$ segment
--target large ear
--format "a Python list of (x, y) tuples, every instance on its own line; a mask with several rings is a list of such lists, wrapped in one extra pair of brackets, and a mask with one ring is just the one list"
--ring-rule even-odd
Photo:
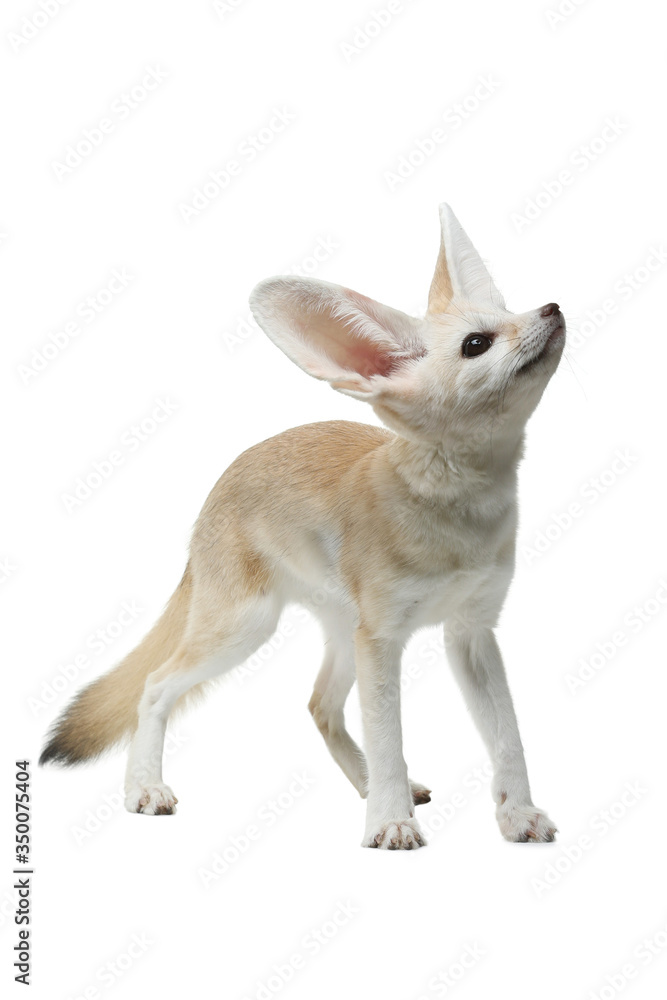
[(369, 398), (410, 360), (424, 356), (425, 350), (420, 335), (420, 321), (344, 287), (320, 280), (294, 277), (276, 277), (264, 281), (255, 287), (250, 297), (250, 305), (255, 318), (264, 331), (289, 358), (312, 376), (329, 381), (334, 388), (358, 398)]
[(453, 298), (462, 298), (480, 305), (486, 304), (505, 309), (504, 299), (494, 284), (492, 278), (474, 247), (448, 204), (442, 203), (440, 207), (441, 235), (441, 246), (429, 294), (428, 313), (443, 313)]

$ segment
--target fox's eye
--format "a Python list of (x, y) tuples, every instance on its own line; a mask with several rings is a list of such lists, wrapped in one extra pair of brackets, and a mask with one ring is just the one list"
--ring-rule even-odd
[(492, 340), (487, 336), (480, 334), (471, 334), (463, 341), (462, 348), (462, 353), (464, 357), (475, 357), (484, 353), (492, 346)]

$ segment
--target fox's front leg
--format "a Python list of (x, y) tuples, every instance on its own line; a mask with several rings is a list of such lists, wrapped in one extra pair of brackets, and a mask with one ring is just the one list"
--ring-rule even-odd
[(413, 796), (402, 751), (402, 735), (400, 711), (400, 671), (402, 646), (398, 643), (377, 638), (368, 629), (360, 627), (355, 635), (355, 652), (359, 693), (362, 712), (368, 771), (367, 823), (362, 846), (393, 850), (400, 849), (416, 849), (426, 843), (414, 818)]
[(445, 627), (445, 642), (448, 657), (470, 710), (491, 757), (494, 769), (492, 791), (496, 806), (496, 816), (503, 836), (509, 841), (553, 841), (557, 828), (543, 811), (535, 807), (532, 802), (523, 750), (516, 717), (500, 652), (493, 631), (489, 628), (480, 626), (451, 637)]

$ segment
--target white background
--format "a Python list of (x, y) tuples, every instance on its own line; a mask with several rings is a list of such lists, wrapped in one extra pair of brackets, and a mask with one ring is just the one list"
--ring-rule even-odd
[[(1, 244), (4, 440), (0, 598), (6, 638), (3, 791), (11, 812), (13, 761), (33, 760), (33, 994), (38, 998), (177, 995), (235, 998), (470, 997), (656, 997), (667, 972), (664, 829), (664, 608), (667, 597), (663, 499), (664, 285), (664, 40), (649, 0), (565, 3), (559, 20), (548, 3), (404, 3), (382, 28), (363, 28), (386, 3), (239, 0), (234, 4), (73, 0), (46, 18), (35, 0), (3, 3)], [(288, 614), (287, 637), (246, 677), (233, 676), (203, 705), (177, 723), (165, 774), (180, 800), (176, 816), (158, 819), (126, 814), (120, 803), (123, 757), (68, 772), (35, 767), (45, 730), (80, 686), (108, 669), (146, 633), (181, 576), (191, 525), (214, 481), (242, 449), (293, 424), (337, 418), (376, 422), (372, 411), (303, 375), (260, 333), (246, 327), (248, 293), (260, 279), (309, 263), (316, 246), (330, 246), (313, 272), (415, 314), (424, 307), (439, 243), (437, 204), (449, 200), (516, 312), (557, 300), (569, 321), (568, 350), (531, 424), (520, 482), (521, 522), (517, 570), (499, 632), (527, 755), (534, 798), (561, 830), (552, 846), (504, 843), (495, 822), (481, 743), (443, 659), (436, 630), (417, 635), (405, 655), (405, 751), (413, 777), (432, 786), (434, 800), (417, 814), (430, 833), (428, 849), (410, 853), (361, 850), (364, 805), (332, 762), (306, 708), (322, 651), (317, 625)], [(11, 975), (13, 828), (7, 829), (1, 906), (5, 975)], [(123, 463), (69, 513), (63, 498), (123, 441)], [(182, 206), (232, 158), (241, 171), (187, 223)], [(259, 838), (205, 888), (203, 871), (254, 823)], [(115, 268), (132, 279), (89, 323), (79, 304), (103, 292)], [(276, 108), (294, 119), (250, 161), (244, 144), (270, 122)], [(57, 167), (104, 117), (113, 129), (69, 170)], [(132, 430), (165, 398), (176, 408), (135, 450)], [(118, 108), (151, 69), (164, 78), (130, 113)], [(303, 965), (285, 983), (271, 977), (296, 954)], [(88, 643), (99, 627), (117, 635), (99, 654)], [(79, 332), (56, 351), (47, 345), (73, 321)], [(125, 601), (139, 609), (127, 627), (114, 627)], [(311, 784), (298, 798), (288, 792), (295, 773)], [(402, 156), (412, 163), (410, 176), (393, 180)], [(358, 708), (352, 695), (349, 726), (359, 734)], [(571, 682), (596, 653), (585, 684)], [(309, 934), (327, 923), (322, 947)], [(271, 800), (286, 806), (270, 823)], [(83, 653), (86, 667), (66, 669)]]

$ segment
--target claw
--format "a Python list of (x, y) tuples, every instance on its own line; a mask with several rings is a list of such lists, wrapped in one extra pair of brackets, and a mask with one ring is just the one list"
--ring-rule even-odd
[(388, 821), (379, 833), (369, 837), (365, 842), (365, 846), (387, 850), (415, 850), (425, 845), (426, 841), (416, 829), (414, 823), (407, 819)]

